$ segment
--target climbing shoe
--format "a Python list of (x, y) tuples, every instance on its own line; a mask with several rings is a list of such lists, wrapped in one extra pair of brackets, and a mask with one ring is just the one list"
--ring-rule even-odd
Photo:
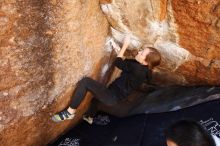
[(84, 119), (87, 123), (92, 124), (93, 122), (93, 118), (89, 116), (83, 115), (83, 121)]
[(74, 118), (75, 114), (70, 114), (67, 110), (63, 110), (65, 111), (62, 111), (52, 116), (52, 120), (55, 122), (60, 122), (65, 120), (69, 120)]

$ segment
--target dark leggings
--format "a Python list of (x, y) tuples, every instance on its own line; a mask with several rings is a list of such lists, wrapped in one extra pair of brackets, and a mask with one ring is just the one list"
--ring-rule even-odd
[(117, 98), (113, 92), (102, 84), (90, 78), (86, 77), (85, 77), (79, 81), (76, 88), (74, 93), (72, 97), (72, 101), (70, 105), (71, 108), (76, 109), (84, 98), (86, 94), (87, 91), (89, 91), (93, 94), (94, 98), (95, 98), (101, 102), (107, 105), (113, 105), (119, 102), (119, 98)]

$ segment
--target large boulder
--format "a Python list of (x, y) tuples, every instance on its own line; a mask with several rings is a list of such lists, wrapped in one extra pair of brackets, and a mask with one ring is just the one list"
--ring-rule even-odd
[(103, 11), (106, 15), (111, 26), (113, 37), (120, 43), (123, 39), (125, 34), (130, 36), (132, 39), (132, 43), (131, 48), (135, 47), (138, 48), (145, 44), (157, 48), (161, 53), (163, 57), (163, 64), (156, 71), (155, 77), (156, 77), (160, 84), (202, 85), (220, 85), (220, 48), (220, 18), (220, 5), (218, 1), (214, 0), (206, 0), (204, 1), (198, 0), (128, 0), (130, 1), (114, 0), (110, 1), (102, 0), (101, 5)]
[(1, 145), (10, 146), (46, 145), (49, 141), (53, 140), (60, 134), (80, 121), (81, 116), (87, 109), (91, 99), (89, 94), (77, 111), (77, 115), (75, 119), (70, 121), (66, 121), (58, 124), (51, 121), (51, 115), (65, 108), (68, 104), (73, 91), (77, 82), (84, 76), (89, 76), (97, 80), (103, 79), (105, 73), (115, 56), (110, 53), (111, 49), (111, 42), (114, 41), (120, 45), (127, 34), (131, 37), (131, 42), (130, 49), (138, 49), (144, 45), (155, 47), (161, 52), (163, 59), (161, 66), (154, 70), (154, 82), (161, 85), (169, 85), (173, 84), (186, 85), (219, 85), (220, 83), (219, 31), (220, 23), (219, 19), (220, 13), (219, 1), (211, 0), (131, 0), (127, 1), (117, 0), (83, 0), (77, 1), (67, 0), (63, 1), (53, 0), (4, 0), (0, 2), (0, 65), (0, 135)]
[[(1, 145), (8, 146), (26, 146), (30, 145), (39, 146), (45, 145), (50, 141), (54, 139), (68, 127), (79, 121), (79, 116), (71, 122), (67, 122), (56, 124), (52, 122), (50, 118), (52, 114), (61, 110), (66, 107), (70, 99), (74, 87), (78, 80), (84, 76), (89, 76), (98, 79), (101, 74), (100, 68), (108, 59), (109, 53), (104, 48), (108, 32), (108, 24), (106, 19), (100, 8), (98, 0), (86, 1), (74, 1), (70, 0), (60, 1), (53, 0), (49, 1), (41, 0), (7, 0), (0, 2), (0, 73), (0, 137)], [(85, 111), (89, 101), (87, 100), (81, 111)]]

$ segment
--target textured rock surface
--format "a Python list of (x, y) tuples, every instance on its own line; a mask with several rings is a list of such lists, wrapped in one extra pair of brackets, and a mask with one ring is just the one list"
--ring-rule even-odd
[(127, 1), (115, 0), (107, 3), (103, 0), (102, 8), (108, 19), (112, 27), (113, 35), (116, 40), (121, 41), (125, 33), (131, 35), (133, 46), (139, 47), (144, 44), (156, 47), (162, 53), (164, 60), (163, 64), (156, 75), (158, 79), (163, 75), (163, 79), (160, 79), (161, 83), (173, 84), (174, 83), (191, 85), (194, 84), (209, 84), (216, 85), (220, 84), (220, 60), (219, 56), (220, 52), (219, 34), (220, 3), (216, 0), (146, 0), (131, 0)]
[[(48, 142), (56, 137), (65, 129), (80, 119), (76, 117), (75, 121), (69, 122), (65, 122), (61, 124), (54, 124), (50, 119), (51, 114), (63, 109), (67, 104), (69, 100), (75, 84), (81, 78), (86, 75), (96, 78), (100, 75), (99, 68), (103, 65), (98, 62), (106, 63), (109, 54), (104, 48), (105, 41), (108, 33), (108, 24), (106, 19), (100, 8), (98, 1), (78, 1), (66, 0), (62, 2), (54, 0), (49, 1), (45, 0), (22, 0), (18, 1), (12, 0), (4, 0), (0, 2), (0, 61), (0, 137), (1, 145), (10, 146), (44, 145)], [(86, 104), (82, 110), (86, 109)]]
[(161, 66), (155, 70), (154, 76), (156, 81), (164, 85), (169, 84), (181, 84), (191, 85), (196, 84), (215, 85), (220, 84), (220, 45), (219, 41), (220, 13), (220, 3), (216, 0), (131, 0), (127, 1), (117, 0), (100, 0), (100, 5), (98, 0), (67, 0), (63, 1), (53, 0), (1, 0), (0, 5), (0, 117), (0, 137), (1, 145), (12, 146), (29, 145), (40, 146), (44, 145), (55, 138), (61, 133), (66, 130), (80, 120), (80, 116), (86, 109), (90, 101), (89, 94), (87, 100), (80, 106), (76, 120), (69, 121), (58, 124), (53, 123), (50, 119), (50, 115), (65, 108), (69, 101), (75, 85), (78, 80), (84, 76), (91, 76), (97, 79), (103, 76), (108, 66), (111, 47), (109, 43), (112, 38), (108, 36), (109, 32), (109, 23), (111, 26), (111, 32), (116, 42), (122, 42), (124, 38), (125, 34), (130, 35), (132, 41), (131, 48), (139, 48), (145, 44), (156, 47), (160, 51), (163, 56), (163, 62)]

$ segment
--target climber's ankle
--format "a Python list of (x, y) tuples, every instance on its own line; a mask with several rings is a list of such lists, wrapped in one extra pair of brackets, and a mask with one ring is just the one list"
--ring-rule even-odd
[(67, 111), (71, 114), (75, 114), (76, 111), (77, 110), (70, 107), (68, 107)]

